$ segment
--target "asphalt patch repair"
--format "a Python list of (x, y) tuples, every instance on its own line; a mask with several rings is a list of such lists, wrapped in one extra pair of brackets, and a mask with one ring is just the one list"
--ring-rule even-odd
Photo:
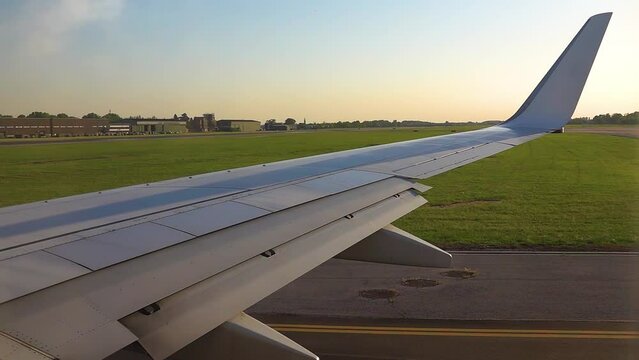
[(436, 286), (440, 284), (438, 281), (424, 278), (404, 278), (401, 283), (403, 286), (417, 288), (432, 287)]
[(475, 277), (477, 275), (477, 271), (473, 270), (469, 268), (465, 268), (461, 270), (458, 269), (446, 271), (441, 273), (441, 275), (453, 278), (462, 279), (467, 279)]
[(360, 297), (368, 299), (383, 299), (391, 301), (391, 300), (399, 295), (399, 291), (392, 289), (366, 289), (359, 292)]

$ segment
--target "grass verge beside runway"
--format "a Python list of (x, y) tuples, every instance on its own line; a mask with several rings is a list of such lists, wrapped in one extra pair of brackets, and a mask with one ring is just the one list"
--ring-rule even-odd
[[(397, 225), (425, 239), (448, 248), (545, 248), (578, 250), (593, 249), (626, 250), (638, 245), (639, 203), (639, 140), (635, 139), (591, 134), (553, 134), (497, 155), (424, 181), (433, 188), (424, 195), (431, 203), (398, 220)], [(6, 146), (0, 148), (0, 206), (22, 203), (218, 170), (416, 138), (450, 133), (451, 127), (420, 128), (422, 129), (325, 131), (284, 134), (260, 134), (243, 136), (160, 139), (154, 140)], [(472, 127), (456, 127), (456, 131), (468, 130)]]
[(431, 204), (418, 209), (397, 222), (399, 227), (448, 248), (462, 249), (499, 248), (622, 250), (636, 247), (639, 241), (639, 140), (612, 136), (591, 134), (551, 134), (497, 155), (423, 181), (434, 188), (424, 195)]

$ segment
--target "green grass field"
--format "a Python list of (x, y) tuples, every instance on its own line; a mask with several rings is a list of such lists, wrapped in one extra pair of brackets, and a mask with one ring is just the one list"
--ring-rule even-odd
[(552, 134), (497, 155), (423, 181), (434, 188), (424, 195), (431, 204), (415, 211), (397, 222), (399, 226), (421, 237), (450, 248), (516, 248), (628, 250), (639, 245), (639, 140), (614, 136), (591, 134)]
[[(590, 134), (553, 134), (497, 155), (423, 181), (434, 188), (424, 195), (431, 203), (397, 221), (397, 225), (427, 240), (448, 248), (492, 248), (601, 249), (629, 250), (639, 244), (638, 226), (639, 222), (639, 139)], [(450, 126), (418, 129), (326, 131), (302, 133), (252, 135), (57, 144), (0, 146), (0, 206), (10, 205), (236, 167), (372, 145), (450, 133)], [(456, 127), (457, 131), (472, 129)]]

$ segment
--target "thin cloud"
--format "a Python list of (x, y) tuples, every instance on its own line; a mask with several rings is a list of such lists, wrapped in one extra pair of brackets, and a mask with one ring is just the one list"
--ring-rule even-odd
[(112, 20), (118, 17), (124, 8), (125, 0), (57, 0), (53, 1), (29, 1), (22, 4), (12, 22), (14, 23), (12, 27), (21, 43), (28, 51), (34, 54), (44, 54), (57, 52), (64, 47), (73, 31), (90, 23)]

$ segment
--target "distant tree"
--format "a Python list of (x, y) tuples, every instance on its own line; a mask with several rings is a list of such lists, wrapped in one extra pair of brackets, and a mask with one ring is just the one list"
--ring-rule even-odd
[(68, 118), (70, 117), (66, 114), (64, 113), (60, 113), (55, 116), (58, 118)]
[(49, 118), (53, 116), (46, 112), (35, 111), (33, 112), (26, 117), (30, 118)]
[(639, 111), (631, 113), (625, 115), (623, 121), (624, 124), (639, 124)]
[(99, 119), (100, 117), (99, 115), (93, 112), (87, 114), (81, 117), (84, 119)]
[(569, 124), (639, 124), (639, 112), (632, 112), (634, 113), (619, 114), (621, 113), (608, 114), (600, 114), (595, 116), (591, 119), (587, 117), (574, 118), (570, 120)]
[(20, 118), (24, 118), (27, 117), (23, 114), (21, 114), (17, 117)]
[(178, 114), (174, 114), (173, 118), (174, 120), (178, 120), (179, 119), (177, 115)]
[(296, 120), (292, 118), (288, 118), (283, 122), (287, 125), (294, 125), (296, 124)]
[(611, 116), (607, 113), (608, 114), (604, 114), (596, 115), (594, 118), (593, 116), (592, 122), (596, 124), (601, 124), (610, 123)]
[(112, 122), (121, 120), (121, 118), (118, 114), (109, 112), (111, 113), (106, 114), (101, 118), (106, 119)]
[(277, 123), (276, 120), (277, 119), (270, 119), (265, 121), (264, 128), (266, 130), (270, 130), (272, 126), (273, 126)]
[(577, 117), (579, 118), (574, 118), (569, 121), (569, 124), (586, 124), (590, 122), (592, 120), (588, 117)]
[(615, 113), (611, 115), (611, 123), (615, 124), (619, 124), (622, 123), (624, 117), (622, 114), (618, 113)]
[(188, 115), (186, 114), (188, 113), (182, 113), (182, 114), (179, 118), (179, 120), (184, 121), (189, 121), (190, 119)]
[(4, 115), (0, 114), (0, 118), (13, 118), (13, 116), (11, 115), (6, 115), (6, 114)]

